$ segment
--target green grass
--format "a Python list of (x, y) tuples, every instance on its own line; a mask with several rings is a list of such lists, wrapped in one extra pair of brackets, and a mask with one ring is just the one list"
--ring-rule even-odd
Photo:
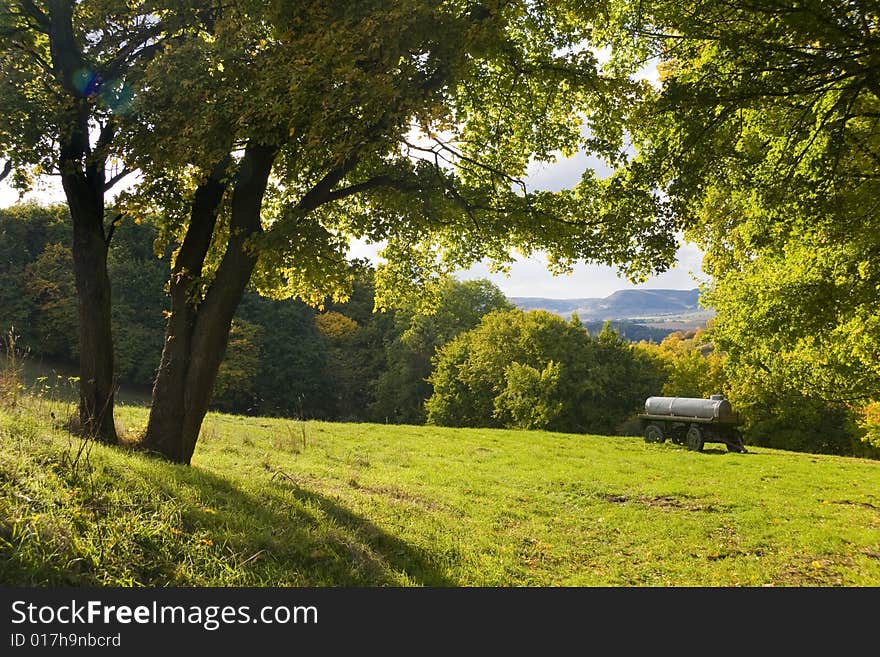
[[(173, 466), (130, 451), (81, 444), (50, 419), (48, 404), (30, 400), (26, 409), (0, 416), (0, 582), (7, 584), (65, 585), (598, 586), (880, 586), (880, 462), (753, 448), (750, 454), (728, 454), (717, 444), (698, 454), (672, 444), (649, 445), (637, 438), (583, 436), (537, 432), (327, 423), (208, 415), (192, 467)], [(146, 409), (123, 406), (116, 416), (130, 434), (138, 433), (146, 422)]]

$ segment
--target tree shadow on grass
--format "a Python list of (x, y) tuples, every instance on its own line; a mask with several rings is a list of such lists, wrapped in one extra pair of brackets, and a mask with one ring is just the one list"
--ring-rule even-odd
[(243, 585), (298, 586), (393, 586), (408, 584), (432, 586), (455, 586), (433, 554), (423, 548), (410, 544), (323, 494), (296, 484), (279, 481), (254, 493), (244, 491), (229, 480), (204, 469), (175, 467), (177, 477), (150, 478), (144, 485), (157, 487), (166, 498), (181, 504), (182, 529), (187, 534), (223, 547), (225, 563), (218, 567), (236, 569)]
[(704, 447), (700, 452), (707, 455), (725, 455), (729, 453), (727, 449), (722, 447), (720, 448), (714, 447), (712, 448)]
[(455, 586), (456, 582), (443, 573), (436, 563), (433, 555), (420, 548), (411, 545), (360, 516), (330, 498), (305, 488), (297, 487), (292, 493), (301, 503), (318, 508), (340, 526), (360, 537), (387, 563), (391, 565), (397, 570), (404, 572), (416, 583), (427, 586)]
[(231, 480), (205, 470), (134, 458), (97, 475), (92, 485), (78, 489), (72, 483), (39, 503), (50, 513), (40, 524), (29, 523), (26, 532), (13, 532), (11, 523), (0, 523), (0, 583), (9, 586), (352, 586), (363, 587), (412, 585), (455, 586), (434, 554), (399, 538), (320, 493), (289, 483), (267, 481), (246, 491)]

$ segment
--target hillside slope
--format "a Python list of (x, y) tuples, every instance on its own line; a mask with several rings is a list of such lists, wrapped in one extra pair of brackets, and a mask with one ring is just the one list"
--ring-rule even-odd
[[(7, 585), (286, 585), (593, 586), (880, 585), (880, 462), (754, 448), (750, 454), (729, 454), (719, 446), (698, 454), (672, 444), (648, 445), (639, 439), (512, 431), (324, 423), (209, 415), (191, 468), (166, 464), (133, 452), (81, 444), (51, 422), (50, 411), (60, 418), (64, 410), (29, 401), (27, 408), (0, 417), (0, 583)], [(122, 407), (117, 415), (127, 432), (137, 432), (146, 423), (145, 409)]]

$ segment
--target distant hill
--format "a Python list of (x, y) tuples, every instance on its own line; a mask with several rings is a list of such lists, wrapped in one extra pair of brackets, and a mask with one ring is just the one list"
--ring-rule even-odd
[(659, 341), (673, 331), (694, 329), (704, 327), (707, 320), (714, 315), (714, 310), (703, 308), (699, 305), (699, 290), (695, 288), (690, 290), (659, 289), (653, 290), (619, 290), (604, 298), (553, 299), (530, 297), (511, 297), (510, 301), (516, 306), (525, 310), (546, 310), (568, 318), (575, 312), (591, 333), (595, 333), (605, 320), (611, 320), (620, 334), (632, 341), (647, 340)]
[(619, 290), (604, 298), (554, 299), (527, 297), (513, 297), (509, 300), (515, 305), (526, 310), (546, 310), (562, 315), (570, 315), (575, 311), (583, 321), (644, 318), (654, 318), (662, 316), (677, 316), (707, 311), (699, 306), (699, 290), (695, 288), (690, 290), (661, 289), (657, 290)]

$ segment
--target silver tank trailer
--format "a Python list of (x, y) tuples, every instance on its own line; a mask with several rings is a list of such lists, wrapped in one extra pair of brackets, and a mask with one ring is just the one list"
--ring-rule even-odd
[(702, 451), (705, 442), (721, 442), (726, 444), (729, 451), (746, 453), (743, 437), (736, 426), (739, 422), (738, 416), (734, 413), (730, 403), (721, 395), (711, 395), (709, 399), (678, 397), (649, 397), (645, 403), (645, 413), (638, 416), (641, 421), (645, 441), (650, 443), (663, 442), (668, 439), (675, 443), (686, 445), (690, 450)]
[(680, 397), (649, 397), (645, 403), (645, 415), (677, 417), (682, 418), (695, 418), (714, 421), (723, 423), (736, 421), (736, 417), (729, 402), (720, 395), (713, 395), (708, 399)]

